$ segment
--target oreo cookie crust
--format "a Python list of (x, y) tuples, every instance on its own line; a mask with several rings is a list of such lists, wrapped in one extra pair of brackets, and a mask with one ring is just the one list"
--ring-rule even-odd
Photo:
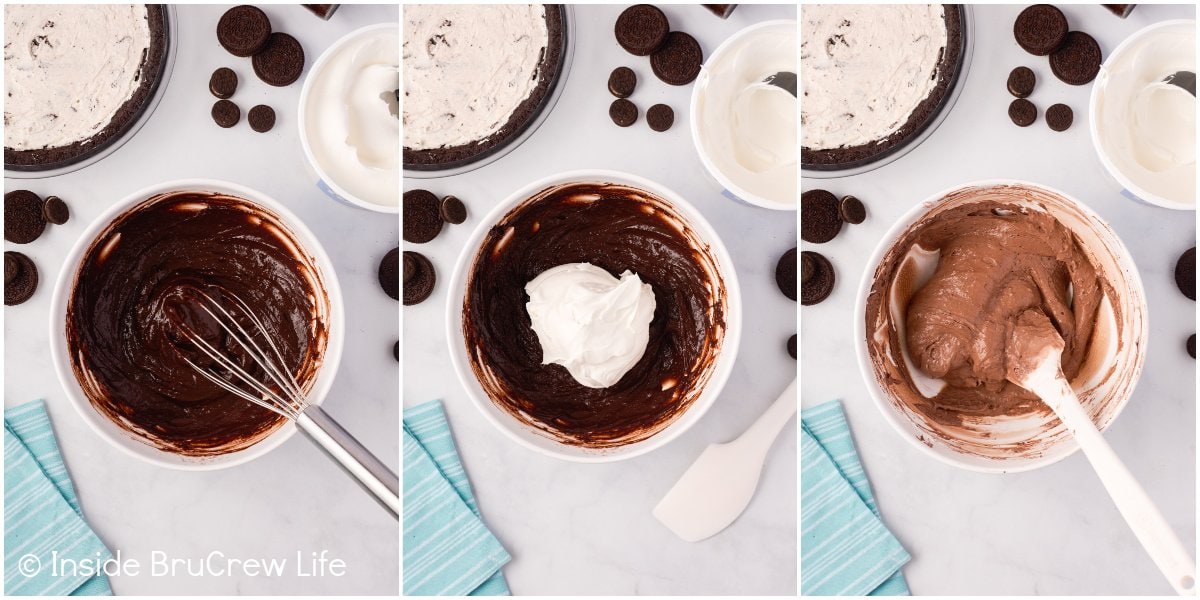
[(5, 146), (4, 151), (4, 163), (6, 169), (17, 171), (40, 171), (65, 167), (93, 156), (117, 141), (131, 129), (149, 106), (164, 74), (170, 35), (164, 5), (146, 4), (147, 20), (149, 28), (150, 44), (144, 55), (137, 77), (140, 83), (132, 95), (117, 111), (103, 128), (90, 138), (64, 146), (44, 148), (35, 150), (16, 150)]
[[(962, 69), (965, 40), (965, 9), (960, 5), (946, 4), (943, 17), (946, 25), (947, 42), (940, 61), (935, 69), (936, 84), (929, 94), (910, 114), (904, 125), (884, 138), (862, 145), (834, 148), (814, 149), (801, 145), (801, 163), (804, 168), (814, 170), (838, 170), (874, 162), (904, 147), (929, 127), (944, 108)], [(802, 48), (802, 64), (804, 52)]]
[(561, 5), (547, 4), (545, 16), (547, 28), (547, 46), (537, 70), (539, 83), (530, 94), (512, 113), (505, 124), (496, 132), (485, 139), (458, 146), (424, 149), (403, 148), (403, 168), (413, 170), (442, 170), (475, 162), (499, 151), (522, 134), (546, 108), (563, 71), (568, 32), (566, 26), (566, 9)]

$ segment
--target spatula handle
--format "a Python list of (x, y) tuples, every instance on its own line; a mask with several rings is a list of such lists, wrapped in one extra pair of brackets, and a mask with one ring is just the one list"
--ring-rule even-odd
[(798, 401), (796, 393), (796, 383), (793, 379), (790, 384), (756, 421), (740, 436), (732, 443), (741, 447), (747, 452), (759, 458), (757, 462), (761, 463), (779, 433), (797, 411)]

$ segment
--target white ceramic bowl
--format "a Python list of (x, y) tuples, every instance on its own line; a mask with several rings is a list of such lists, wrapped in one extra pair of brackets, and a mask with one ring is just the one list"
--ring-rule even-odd
[[(1064, 193), (1038, 184), (1012, 180), (992, 180), (963, 184), (936, 194), (914, 207), (893, 225), (871, 256), (859, 287), (853, 318), (854, 343), (859, 366), (874, 402), (896, 432), (923, 452), (947, 464), (971, 470), (996, 473), (1025, 471), (1055, 463), (1079, 449), (1077, 443), (1059, 422), (1050, 428), (1053, 417), (1038, 415), (986, 419), (952, 432), (929, 422), (881, 385), (878, 364), (867, 339), (867, 300), (881, 262), (910, 226), (941, 211), (980, 200), (979, 193), (1039, 210), (1039, 204), (1027, 199), (1030, 193), (1038, 193), (1046, 210), (1078, 236), (1093, 262), (1124, 299), (1119, 316), (1122, 326), (1119, 347), (1114, 336), (1105, 336), (1099, 323), (1094, 343), (1105, 343), (1104, 365), (1084, 381), (1075, 381), (1075, 392), (1087, 403), (1101, 406), (1097, 425), (1102, 432), (1113, 422), (1128, 401), (1143, 367), (1148, 331), (1146, 300), (1137, 268), (1124, 245), (1109, 225), (1087, 206)], [(1015, 444), (1028, 439), (1022, 451), (1000, 450), (996, 444)], [(966, 200), (962, 194), (969, 191), (972, 199)]]
[[(449, 284), (446, 321), (450, 355), (455, 371), (472, 401), (488, 421), (518, 444), (552, 457), (573, 461), (593, 463), (618, 461), (645, 454), (665, 445), (682, 434), (700, 420), (718, 397), (732, 369), (737, 353), (741, 330), (741, 303), (739, 287), (731, 258), (715, 231), (697, 210), (676, 193), (662, 185), (634, 175), (608, 170), (589, 170), (562, 173), (529, 183), (516, 191), (494, 207), (481, 221), (463, 247)], [(663, 429), (643, 440), (614, 448), (601, 449), (585, 448), (561, 443), (539, 429), (521, 422), (497, 406), (488, 396), (476, 378), (469, 361), (462, 325), (462, 307), (466, 291), (466, 280), (477, 252), (487, 232), (516, 205), (548, 187), (571, 182), (613, 183), (639, 188), (669, 202), (710, 247), (726, 289), (725, 322), (726, 330), (706, 387), (691, 405), (677, 418)]]
[[(399, 201), (394, 205), (383, 205), (362, 199), (349, 192), (335, 180), (329, 176), (316, 159), (309, 142), (307, 130), (308, 104), (311, 88), (323, 72), (325, 65), (345, 47), (351, 43), (380, 31), (394, 30), (399, 38), (399, 25), (394, 23), (385, 23), (363, 27), (351, 32), (338, 40), (323, 52), (307, 73), (301, 90), (298, 111), (299, 138), (309, 171), (316, 179), (316, 185), (324, 194), (341, 203), (377, 212), (398, 214), (400, 209)], [(395, 191), (399, 195), (399, 185)], [(399, 174), (400, 165), (396, 166)]]
[(51, 301), (49, 331), (51, 357), (57, 374), (69, 400), (86, 423), (101, 437), (126, 453), (156, 465), (185, 470), (213, 470), (241, 464), (263, 455), (281, 444), (296, 432), (295, 424), (287, 422), (253, 445), (227, 454), (205, 457), (185, 456), (160, 449), (141, 437), (121, 427), (95, 409), (84, 393), (74, 374), (65, 335), (67, 306), (83, 254), (110, 223), (127, 210), (158, 194), (176, 191), (216, 192), (242, 198), (276, 215), (293, 235), (302, 250), (309, 254), (317, 268), (317, 278), (324, 288), (329, 299), (328, 339), (324, 355), (308, 398), (310, 403), (320, 404), (331, 387), (341, 357), (344, 331), (344, 306), (334, 268), (326, 252), (308, 228), (281, 203), (258, 191), (236, 184), (216, 180), (192, 179), (161, 183), (138, 191), (113, 204), (85, 230), (67, 256), (57, 279)]
[[(724, 195), (735, 200), (754, 206), (776, 210), (794, 211), (799, 208), (796, 198), (789, 202), (764, 197), (749, 191), (723, 173), (709, 156), (701, 137), (701, 125), (698, 120), (701, 110), (700, 104), (703, 98), (703, 87), (697, 83), (693, 85), (690, 102), (689, 117), (692, 142), (706, 171), (724, 188)], [(722, 43), (705, 62), (706, 67), (724, 59), (725, 55), (742, 40), (765, 31), (798, 31), (796, 20), (773, 20), (754, 24), (739, 31)]]
[(1102, 164), (1111, 177), (1123, 187), (1122, 193), (1127, 197), (1151, 205), (1178, 210), (1196, 210), (1195, 198), (1190, 202), (1184, 202), (1162, 196), (1144, 189), (1118, 168), (1100, 141), (1101, 136), (1099, 120), (1102, 82), (1107, 77), (1113, 65), (1124, 57), (1135, 44), (1148, 37), (1169, 31), (1190, 28), (1194, 31), (1196, 24), (1195, 20), (1170, 20), (1152, 24), (1142, 29), (1127, 38), (1111, 52), (1104, 63), (1096, 83), (1092, 85), (1088, 109), (1089, 128), (1093, 145)]

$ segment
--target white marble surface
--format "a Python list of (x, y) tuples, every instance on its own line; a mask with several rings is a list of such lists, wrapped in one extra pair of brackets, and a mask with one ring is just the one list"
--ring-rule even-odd
[[(515, 594), (794, 594), (796, 590), (796, 444), (794, 427), (787, 427), (771, 451), (755, 498), (738, 521), (719, 535), (694, 545), (679, 540), (651, 516), (650, 510), (707, 444), (731, 439), (743, 431), (794, 376), (796, 364), (785, 352), (784, 343), (794, 330), (796, 304), (780, 295), (772, 275), (777, 257), (796, 244), (795, 213), (769, 211), (736, 204), (720, 196), (721, 188), (707, 177), (691, 145), (687, 124), (690, 87), (671, 87), (653, 78), (647, 59), (629, 56), (613, 41), (612, 28), (621, 6), (576, 6), (577, 34), (574, 62), (562, 97), (539, 131), (508, 156), (469, 174), (433, 180), (405, 180), (406, 188), (422, 187), (439, 194), (455, 194), (468, 204), (471, 216), (465, 225), (448, 227), (435, 241), (412, 248), (430, 256), (441, 278), (430, 300), (404, 310), (404, 403), (408, 405), (443, 397), (454, 433), (486, 521), (515, 558), (504, 570)], [(729, 247), (740, 281), (745, 311), (741, 350), (728, 385), (708, 414), (691, 430), (667, 446), (645, 456), (616, 464), (586, 465), (562, 462), (516, 445), (489, 424), (470, 403), (449, 362), (444, 329), (446, 297), (445, 281), (466, 238), (491, 206), (528, 181), (558, 172), (584, 168), (617, 169), (648, 177), (674, 189), (700, 209)], [(727, 22), (718, 19), (700, 6), (664, 6), (673, 28), (690, 32), (710, 54), (723, 39), (750, 23), (773, 18), (795, 18), (795, 6), (739, 6)], [(654, 103), (665, 102), (676, 110), (675, 126), (666, 133), (651, 132), (643, 119), (627, 130), (614, 126), (606, 114), (612, 97), (605, 88), (609, 72), (622, 64), (634, 69), (640, 80), (632, 99), (643, 111)]]
[[(113, 551), (142, 563), (142, 575), (115, 577), (112, 587), (119, 594), (398, 594), (399, 538), (397, 524), (302, 436), (296, 436), (271, 453), (251, 463), (221, 471), (201, 473), (173, 471), (143, 463), (108, 444), (90, 430), (71, 407), (49, 361), (47, 340), (49, 295), (65, 255), (87, 224), (111, 203), (147, 185), (178, 178), (212, 177), (244, 184), (276, 197), (302, 218), (331, 255), (346, 302), (346, 349), (325, 408), (389, 465), (398, 469), (398, 378), (391, 347), (397, 339), (399, 304), (381, 292), (375, 276), (378, 262), (398, 241), (398, 218), (339, 205), (323, 196), (309, 181), (297, 138), (296, 109), (301, 83), (274, 89), (256, 80), (248, 60), (230, 56), (217, 45), (214, 33), (223, 6), (178, 6), (179, 48), (174, 71), (163, 101), (146, 125), (131, 141), (101, 162), (69, 175), (44, 180), (5, 180), (5, 190), (24, 188), (65, 198), (73, 214), (66, 226), (51, 226), (35, 243), (15, 248), (30, 255), (41, 271), (42, 283), (29, 303), (5, 309), (5, 406), (44, 397), (88, 520)], [(309, 66), (334, 40), (360, 26), (398, 19), (397, 6), (344, 6), (326, 23), (299, 6), (263, 6), (277, 30), (289, 32), (303, 43)], [(201, 561), (215, 550), (236, 559), (287, 559), (287, 574), (281, 577), (226, 575), (190, 577), (181, 569), (178, 576), (154, 576), (150, 571), (153, 550), (174, 558)], [(243, 122), (230, 131), (218, 128), (208, 115), (214, 99), (208, 92), (208, 75), (219, 66), (233, 67), (242, 82), (233, 100), (242, 108)], [(298, 576), (297, 552), (306, 557), (324, 550), (347, 563), (345, 576)], [(274, 131), (255, 134), (244, 122), (245, 111), (258, 102), (273, 105), (279, 117)]]
[[(803, 179), (803, 189), (826, 188), (837, 194), (855, 194), (868, 205), (869, 217), (865, 224), (851, 227), (830, 243), (811, 247), (833, 260), (839, 279), (831, 297), (822, 304), (802, 309), (802, 407), (841, 397), (885, 521), (914, 557), (904, 570), (915, 594), (1166, 594), (1172, 592), (1122, 520), (1081, 453), (1032, 473), (1004, 475), (976, 474), (942, 464), (920, 452), (891, 430), (873, 404), (857, 367), (849, 336), (856, 289), (868, 256), (892, 222), (925, 197), (956, 184), (987, 178), (1019, 178), (1050, 185), (1080, 198), (1111, 223), (1131, 251), (1145, 285), (1149, 306), (1150, 339), (1144, 373), (1126, 409), (1105, 436), (1148, 492), (1194, 556), (1196, 533), (1196, 362), (1185, 353), (1184, 342), (1195, 329), (1195, 304), (1179, 293), (1172, 276), (1178, 254), (1196, 243), (1195, 215), (1135, 204), (1119, 195), (1120, 187), (1108, 178), (1091, 147), (1086, 122), (1088, 87), (1070, 87), (1052, 77), (1046, 59), (1028, 55), (1013, 42), (1011, 28), (1020, 6), (976, 6), (974, 58), (964, 92), (943, 124), (923, 145), (893, 163), (868, 174), (833, 180)], [(1125, 37), (1151, 22), (1171, 18), (1195, 18), (1193, 6), (1155, 6), (1142, 4), (1124, 21), (1098, 6), (1062, 6), (1072, 28), (1091, 32), (1107, 55)], [(1075, 110), (1075, 125), (1065, 133), (1051, 132), (1042, 120), (1023, 130), (1007, 120), (1007, 72), (1025, 64), (1036, 72), (1039, 83), (1031, 98), (1042, 114), (1051, 103), (1065, 102)]]

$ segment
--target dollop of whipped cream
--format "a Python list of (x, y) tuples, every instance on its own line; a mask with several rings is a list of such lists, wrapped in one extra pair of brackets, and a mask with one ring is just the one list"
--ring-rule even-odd
[(404, 119), (405, 147), (418, 150), (457, 147), (486, 140), (501, 129), (520, 105), (539, 84), (539, 70), (549, 37), (544, 5), (497, 5), (407, 5), (404, 9), (404, 78), (405, 88)]
[(62, 147), (90, 139), (103, 130), (139, 87), (143, 56), (150, 46), (150, 33), (146, 5), (9, 5), (5, 7), (4, 64), (5, 83), (4, 122), (5, 147), (17, 150), (33, 150)]
[(904, 126), (917, 106), (931, 93), (938, 81), (936, 70), (948, 39), (943, 5), (933, 5), (806, 5), (803, 11), (801, 60), (803, 147), (811, 149), (832, 149), (858, 146), (882, 140)]
[(797, 198), (797, 139), (799, 134), (796, 119), (797, 97), (780, 87), (763, 83), (767, 77), (783, 72), (797, 73), (796, 54), (797, 41), (794, 23), (782, 23), (745, 36), (704, 67), (697, 83), (699, 94), (697, 105), (698, 140), (704, 151), (719, 171), (748, 193), (779, 203), (794, 204)]
[(1175, 202), (1196, 203), (1196, 98), (1185, 90), (1162, 80), (1178, 71), (1196, 71), (1195, 25), (1190, 23), (1166, 27), (1136, 41), (1103, 67), (1097, 81), (1096, 129), (1099, 145), (1117, 170), (1147, 192)]
[(526, 307), (543, 352), (542, 364), (561, 364), (581, 385), (592, 388), (607, 388), (617, 383), (643, 356), (649, 341), (649, 326), (654, 314), (656, 304), (652, 287), (627, 269), (618, 280), (603, 269), (588, 263), (568, 263), (544, 271), (524, 287), (530, 299)]
[(342, 47), (320, 67), (308, 91), (306, 115), (306, 130), (309, 146), (316, 161), (335, 184), (359, 199), (382, 206), (395, 206), (399, 204), (400, 128), (398, 104), (399, 76), (399, 27), (375, 29)]

